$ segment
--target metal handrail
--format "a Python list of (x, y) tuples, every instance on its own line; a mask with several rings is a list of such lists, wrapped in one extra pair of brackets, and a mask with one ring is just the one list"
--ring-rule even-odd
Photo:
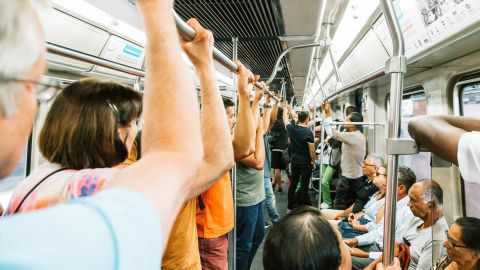
[(278, 72), (278, 68), (283, 57), (292, 50), (297, 49), (314, 47), (323, 46), (319, 43), (311, 43), (307, 44), (304, 44), (290, 47), (283, 51), (277, 59), (277, 60), (271, 74), (266, 82), (267, 85), (271, 83), (275, 77), (276, 73)]
[[(402, 32), (391, 0), (381, 0), (380, 2), (387, 25), (393, 41), (393, 56), (387, 61), (384, 72), (391, 75), (390, 100), (390, 109), (388, 119), (388, 131), (387, 141), (398, 139), (400, 134), (401, 116), (401, 109), (404, 75), (406, 71), (406, 63), (404, 42)], [(384, 246), (383, 261), (385, 265), (391, 265), (394, 257), (395, 230), (396, 216), (397, 190), (398, 178), (397, 180), (398, 158), (398, 154), (388, 154), (387, 161), (388, 166), (387, 185), (385, 204), (384, 227)]]
[[(175, 22), (180, 35), (186, 40), (190, 40), (194, 39), (195, 35), (195, 30), (190, 27), (187, 23), (183, 21), (181, 17), (174, 11), (173, 12)], [(214, 46), (213, 51), (213, 58), (219, 63), (230, 70), (232, 72), (238, 74), (238, 67), (235, 63), (216, 48)], [(274, 100), (280, 101), (272, 91), (266, 90), (266, 94), (270, 95)], [(263, 85), (258, 82), (254, 85), (259, 89), (263, 89)], [(253, 78), (249, 78), (250, 80)]]
[(137, 76), (141, 77), (145, 77), (145, 71), (127, 66), (122, 64), (92, 55), (62, 46), (53, 43), (47, 42), (46, 44), (47, 52), (72, 59), (81, 61), (100, 66), (109, 68), (118, 71)]

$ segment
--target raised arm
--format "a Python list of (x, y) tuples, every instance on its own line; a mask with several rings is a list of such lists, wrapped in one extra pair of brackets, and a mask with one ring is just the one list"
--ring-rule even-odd
[[(137, 0), (136, 4), (142, 17), (147, 35), (147, 64), (145, 91), (143, 98), (144, 106), (144, 119), (145, 123), (142, 135), (142, 150), (143, 156), (141, 160), (126, 168), (111, 182), (111, 186), (120, 187), (127, 187), (139, 191), (151, 200), (158, 212), (162, 227), (162, 238), (165, 244), (176, 216), (182, 204), (190, 193), (203, 158), (203, 148), (200, 131), (199, 113), (197, 99), (193, 82), (190, 76), (184, 76), (190, 72), (185, 64), (181, 59), (181, 50), (178, 35), (172, 14), (173, 0), (158, 1), (152, 0)], [(172, 122), (171, 114), (175, 116), (176, 121)]]
[(282, 116), (283, 123), (285, 126), (285, 127), (289, 124), (290, 124), (288, 117), (287, 105), (285, 101), (282, 104), (283, 113)]
[[(264, 109), (262, 119), (263, 117), (263, 127), (264, 135), (266, 135), (269, 131), (272, 125), (271, 124), (271, 103), (271, 99), (269, 95), (266, 95)], [(264, 86), (267, 87), (268, 90), (268, 86)]]
[[(274, 100), (274, 104), (275, 103), (271, 112), (270, 120), (270, 124), (269, 125), (268, 130), (270, 130), (277, 119), (278, 115), (279, 101)], [(278, 96), (276, 97), (281, 98), (279, 94), (276, 95)]]
[(248, 156), (255, 151), (254, 147), (255, 143), (255, 126), (250, 107), (248, 88), (248, 73), (246, 69), (240, 61), (235, 62), (239, 66), (238, 81), (238, 112), (237, 123), (234, 134), (233, 139), (234, 157), (236, 161), (240, 160)]
[[(261, 89), (260, 88), (254, 87), (255, 91), (255, 95), (252, 103), (251, 110), (253, 119), (257, 119), (260, 114), (259, 107), (260, 102), (263, 95), (265, 91), (265, 88)], [(258, 122), (254, 123), (257, 124), (258, 124)], [(255, 128), (256, 129), (257, 129), (256, 125)]]
[(468, 117), (437, 115), (435, 116), (421, 116), (411, 119), (408, 126), (408, 130), (412, 138), (419, 144), (423, 146), (436, 155), (458, 166), (457, 154), (458, 150), (458, 143), (460, 138), (464, 133), (472, 131), (480, 131), (480, 120), (474, 118)]
[(262, 118), (260, 117), (256, 117), (258, 118), (258, 122), (256, 134), (256, 139), (255, 152), (251, 155), (239, 161), (241, 163), (249, 167), (259, 170), (263, 169), (265, 158), (265, 150), (263, 138), (263, 127)]
[(201, 118), (201, 130), (204, 152), (204, 158), (197, 179), (196, 183), (188, 198), (194, 198), (213, 184), (230, 169), (234, 165), (233, 154), (232, 139), (227, 122), (227, 118), (223, 103), (217, 83), (216, 72), (214, 67), (212, 51), (214, 42), (213, 36), (211, 32), (203, 28), (196, 19), (190, 19), (187, 23), (195, 30), (196, 34), (195, 39), (189, 42), (183, 42), (182, 47), (195, 67), (200, 83), (200, 90), (202, 105)]

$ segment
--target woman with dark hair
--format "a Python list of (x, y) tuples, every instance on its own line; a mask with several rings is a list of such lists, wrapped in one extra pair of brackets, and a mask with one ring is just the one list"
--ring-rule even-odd
[(142, 111), (141, 94), (128, 87), (117, 83), (88, 78), (77, 81), (64, 89), (55, 99), (47, 116), (39, 138), (39, 150), (48, 162), (40, 166), (34, 171), (15, 189), (5, 215), (9, 215), (39, 209), (74, 198), (91, 195), (101, 190), (109, 180), (125, 166), (124, 162), (132, 149), (138, 131), (137, 121)]
[(480, 219), (472, 217), (462, 217), (457, 219), (447, 232), (447, 238), (443, 245), (446, 248), (447, 254), (438, 260), (432, 268), (434, 270), (452, 270), (456, 269), (469, 270), (480, 270)]
[(293, 210), (273, 226), (266, 239), (263, 256), (263, 265), (265, 270), (279, 270), (283, 269), (312, 270), (322, 269), (324, 270), (351, 269), (351, 257), (346, 245), (342, 240), (340, 235), (327, 220), (323, 218), (317, 209), (309, 206), (302, 206)]

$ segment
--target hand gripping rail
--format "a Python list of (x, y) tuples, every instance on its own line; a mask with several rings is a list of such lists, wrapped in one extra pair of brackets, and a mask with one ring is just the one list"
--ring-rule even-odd
[[(176, 25), (179, 32), (182, 37), (187, 40), (192, 40), (195, 36), (195, 31), (179, 17), (177, 13), (173, 11), (174, 16)], [(227, 68), (234, 73), (238, 73), (238, 68), (236, 64), (216, 48), (214, 46), (213, 51), (213, 58), (219, 63)], [(267, 90), (266, 93), (267, 94), (277, 101), (281, 101), (271, 91)], [(254, 85), (258, 88), (263, 89), (263, 86), (258, 82)], [(249, 78), (250, 81), (253, 78)]]

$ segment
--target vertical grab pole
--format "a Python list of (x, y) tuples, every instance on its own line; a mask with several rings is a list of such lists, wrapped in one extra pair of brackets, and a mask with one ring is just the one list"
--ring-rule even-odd
[[(401, 119), (401, 107), (404, 75), (406, 71), (406, 60), (403, 36), (394, 9), (393, 4), (391, 0), (381, 0), (380, 2), (383, 12), (393, 43), (393, 56), (386, 62), (385, 69), (385, 74), (390, 74), (391, 78), (390, 95), (390, 110), (388, 118), (388, 130), (387, 149), (389, 144), (399, 138)], [(395, 228), (397, 193), (397, 185), (398, 153), (387, 153), (388, 172), (387, 180), (386, 203), (384, 219), (384, 250), (383, 261), (385, 265), (391, 265), (394, 257)]]
[(318, 209), (321, 210), (322, 188), (323, 170), (322, 172), (323, 160), (324, 143), (324, 138), (326, 119), (325, 112), (322, 108), (322, 114), (321, 133), (320, 137), (321, 139), (321, 149), (319, 177), (319, 188), (318, 205)]
[[(237, 248), (236, 250), (237, 228), (237, 204), (236, 197), (237, 199), (236, 178), (236, 162), (232, 170), (232, 185), (234, 205), (234, 219), (233, 242), (233, 270), (236, 270), (236, 254)], [(238, 47), (238, 37), (234, 37), (233, 39), (232, 37), (233, 49), (233, 61), (237, 61)], [(235, 95), (234, 101), (235, 103), (235, 111), (237, 114), (238, 104), (238, 98), (236, 93)], [(234, 81), (234, 85), (237, 85), (237, 77), (236, 79), (235, 73), (233, 73)]]

